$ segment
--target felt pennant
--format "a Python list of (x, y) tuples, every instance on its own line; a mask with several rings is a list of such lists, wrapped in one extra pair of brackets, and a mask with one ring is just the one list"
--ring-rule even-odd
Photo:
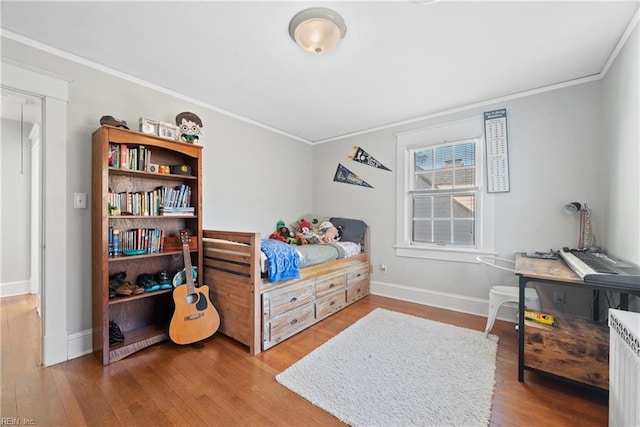
[(355, 154), (353, 156), (349, 156), (349, 158), (357, 162), (370, 166), (380, 169), (390, 171), (392, 170), (388, 168), (374, 158), (367, 152), (363, 149), (361, 147), (355, 146), (356, 150)]
[(334, 177), (334, 181), (349, 184), (371, 188), (375, 188), (360, 178), (355, 174), (341, 164), (339, 163)]

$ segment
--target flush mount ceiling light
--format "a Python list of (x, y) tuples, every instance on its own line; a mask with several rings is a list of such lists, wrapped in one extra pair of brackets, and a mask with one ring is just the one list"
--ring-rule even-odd
[(300, 12), (291, 19), (289, 26), (289, 33), (292, 39), (300, 46), (307, 51), (318, 54), (326, 53), (334, 49), (346, 33), (346, 26), (342, 17), (333, 10), (325, 8), (310, 8)]

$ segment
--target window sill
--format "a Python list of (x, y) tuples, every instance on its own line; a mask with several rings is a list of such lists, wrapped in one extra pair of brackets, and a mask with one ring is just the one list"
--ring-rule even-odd
[(401, 257), (415, 258), (454, 262), (471, 263), (477, 263), (476, 257), (486, 255), (496, 255), (495, 252), (474, 248), (457, 248), (444, 246), (442, 247), (428, 247), (409, 245), (395, 245), (396, 256)]

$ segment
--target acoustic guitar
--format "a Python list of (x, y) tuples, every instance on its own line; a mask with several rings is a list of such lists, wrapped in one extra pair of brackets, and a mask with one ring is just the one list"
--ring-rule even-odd
[(189, 247), (191, 237), (188, 230), (180, 230), (180, 239), (183, 245), (183, 249), (185, 268), (185, 285), (177, 286), (173, 292), (173, 298), (175, 305), (175, 310), (170, 323), (169, 334), (172, 341), (180, 345), (197, 343), (213, 335), (218, 329), (220, 325), (220, 317), (210, 300), (208, 286), (204, 285), (196, 288), (193, 281), (191, 258)]

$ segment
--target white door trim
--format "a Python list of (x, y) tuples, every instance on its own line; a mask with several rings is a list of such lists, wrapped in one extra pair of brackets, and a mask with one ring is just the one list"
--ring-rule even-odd
[(43, 205), (43, 221), (42, 304), (42, 364), (48, 366), (68, 360), (67, 305), (67, 174), (67, 111), (69, 79), (46, 72), (2, 57), (2, 86), (9, 89), (20, 90), (43, 99), (42, 145), (43, 163), (42, 175)]

